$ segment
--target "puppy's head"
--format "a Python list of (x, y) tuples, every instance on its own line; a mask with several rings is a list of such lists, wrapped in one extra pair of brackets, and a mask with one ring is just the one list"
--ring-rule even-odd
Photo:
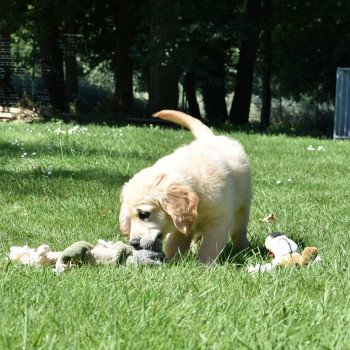
[(160, 175), (153, 174), (152, 169), (146, 169), (134, 176), (129, 182), (124, 185), (121, 197), (121, 207), (119, 217), (120, 228), (122, 233), (129, 238), (130, 242), (135, 248), (152, 249), (169, 233), (176, 230), (186, 235), (190, 234), (190, 229), (197, 217), (198, 197), (184, 181), (171, 175), (164, 174)]

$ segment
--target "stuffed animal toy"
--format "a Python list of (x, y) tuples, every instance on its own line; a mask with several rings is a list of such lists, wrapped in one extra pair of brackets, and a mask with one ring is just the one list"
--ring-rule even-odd
[(278, 232), (274, 232), (267, 237), (265, 241), (265, 247), (270, 251), (274, 258), (270, 263), (262, 265), (258, 264), (256, 266), (252, 266), (248, 267), (248, 272), (253, 273), (271, 271), (275, 269), (279, 266), (305, 266), (314, 261), (320, 261), (320, 257), (318, 255), (318, 249), (315, 247), (306, 247), (300, 254), (298, 245), (292, 240), (282, 233)]
[(133, 254), (127, 258), (126, 263), (127, 266), (132, 265), (153, 265), (157, 266), (162, 265), (165, 259), (165, 254), (162, 252), (156, 252), (143, 249), (141, 250), (133, 250)]
[(50, 247), (46, 245), (39, 246), (36, 250), (27, 246), (10, 248), (9, 261), (17, 261), (23, 264), (38, 267), (47, 266), (55, 264), (54, 272), (58, 274), (74, 266), (81, 266), (82, 264), (103, 265), (114, 263), (118, 265), (154, 265), (159, 266), (164, 262), (165, 258), (161, 245), (151, 248), (154, 250), (135, 250), (130, 246), (120, 241), (105, 241), (100, 239), (95, 247), (87, 241), (76, 242), (61, 252), (52, 252)]
[(58, 274), (71, 267), (80, 266), (85, 263), (96, 265), (104, 265), (113, 263), (117, 263), (119, 265), (125, 264), (127, 259), (132, 253), (132, 248), (128, 245), (120, 241), (114, 242), (110, 241), (98, 240), (98, 243), (95, 247), (91, 244), (85, 241), (80, 241), (74, 243), (63, 251), (61, 258), (57, 260), (54, 272)]
[(29, 247), (26, 245), (22, 247), (20, 246), (14, 246), (10, 248), (9, 257), (10, 261), (17, 261), (25, 265), (36, 266), (48, 266), (53, 264), (60, 258), (61, 252), (52, 252), (52, 251), (49, 245), (42, 245), (35, 249)]
[(92, 262), (91, 250), (95, 247), (93, 245), (85, 241), (79, 241), (74, 243), (63, 251), (60, 258), (56, 261), (56, 265), (54, 271), (56, 273), (60, 273), (69, 268), (75, 266), (80, 266), (84, 263), (88, 263)]
[(94, 260), (94, 263), (98, 265), (105, 264), (110, 264), (115, 262), (116, 264), (121, 265), (126, 262), (127, 257), (131, 255), (133, 250), (131, 246), (120, 241), (106, 241), (99, 239), (97, 244), (91, 251), (91, 255)]
[(162, 249), (162, 242), (159, 240), (155, 240), (157, 241), (152, 244), (152, 250), (140, 249), (142, 250), (136, 250), (134, 249), (131, 256), (129, 256), (126, 262), (126, 266), (133, 265), (150, 265), (157, 266), (162, 265), (162, 264), (165, 260), (165, 255)]

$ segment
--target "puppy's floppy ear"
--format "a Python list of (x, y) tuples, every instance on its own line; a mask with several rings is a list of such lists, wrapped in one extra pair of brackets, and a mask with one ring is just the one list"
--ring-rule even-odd
[(170, 215), (173, 221), (176, 228), (181, 232), (186, 235), (190, 233), (190, 229), (197, 217), (197, 209), (199, 200), (196, 194), (193, 192), (186, 186), (179, 184), (171, 184), (167, 189), (165, 195), (162, 196), (160, 203), (165, 211)]
[(130, 218), (127, 214), (127, 210), (125, 202), (123, 200), (123, 196), (121, 196), (121, 204), (119, 216), (119, 223), (120, 229), (123, 235), (127, 237), (131, 236), (130, 235), (131, 222)]

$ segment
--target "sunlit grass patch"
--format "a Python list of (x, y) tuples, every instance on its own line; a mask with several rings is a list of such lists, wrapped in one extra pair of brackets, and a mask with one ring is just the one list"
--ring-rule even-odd
[[(48, 242), (57, 251), (78, 240), (86, 240), (94, 243), (99, 239), (121, 239), (117, 225), (121, 185), (138, 171), (192, 139), (190, 132), (153, 127), (133, 127), (81, 126), (57, 123), (42, 124), (0, 124), (0, 274), (1, 318), (0, 349), (146, 349), (150, 348), (165, 349), (345, 349), (350, 347), (349, 247), (349, 205), (350, 143), (314, 139), (238, 134), (231, 134), (243, 143), (251, 160), (254, 190), (249, 233), (253, 251), (242, 257), (221, 261), (215, 268), (199, 265), (193, 253), (178, 264), (170, 264), (157, 268), (94, 267), (86, 266), (55, 277), (50, 268), (38, 269), (6, 264), (4, 260), (10, 246), (24, 244), (35, 246)], [(272, 231), (282, 231), (301, 245), (316, 245), (319, 249), (324, 263), (301, 269), (287, 269), (256, 276), (247, 274), (247, 265), (269, 261), (262, 249), (266, 235)], [(264, 224), (259, 220), (270, 213), (275, 213), (276, 221)]]

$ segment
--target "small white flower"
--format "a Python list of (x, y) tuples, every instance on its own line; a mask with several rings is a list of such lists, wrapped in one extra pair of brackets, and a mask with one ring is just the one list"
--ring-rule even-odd
[(276, 183), (277, 184), (281, 184), (283, 182), (281, 180), (277, 180)]
[(75, 125), (77, 126), (74, 126), (68, 130), (68, 134), (72, 135), (73, 133), (74, 135), (77, 134), (79, 131), (79, 126)]
[(309, 145), (307, 148), (307, 150), (312, 151), (316, 150), (315, 149), (312, 145)]
[(59, 126), (54, 132), (57, 134), (66, 134), (66, 131), (62, 130)]

